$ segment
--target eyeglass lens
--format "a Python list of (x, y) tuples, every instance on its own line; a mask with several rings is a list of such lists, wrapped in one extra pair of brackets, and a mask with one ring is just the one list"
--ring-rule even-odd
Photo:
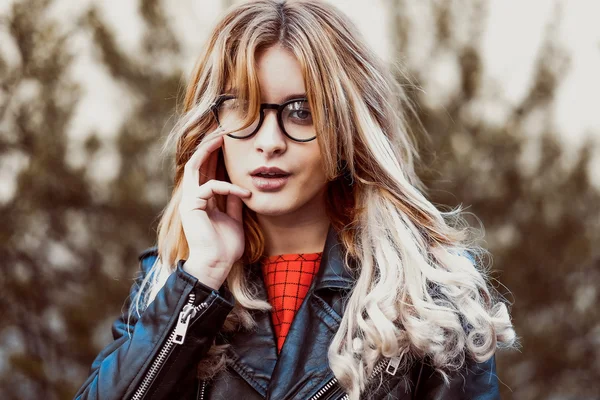
[[(315, 137), (315, 130), (313, 124), (311, 111), (308, 101), (302, 100), (287, 103), (281, 111), (281, 120), (285, 133), (293, 139), (301, 141), (307, 140)], [(238, 129), (242, 126), (248, 111), (248, 105), (237, 98), (223, 100), (217, 109), (218, 118), (221, 128), (228, 132), (230, 136), (237, 138), (244, 138), (249, 136), (256, 132), (259, 127), (260, 119), (260, 115), (257, 115), (253, 123), (249, 126), (242, 129)]]

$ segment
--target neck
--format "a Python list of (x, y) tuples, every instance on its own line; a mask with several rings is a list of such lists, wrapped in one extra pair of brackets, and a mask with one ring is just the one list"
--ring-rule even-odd
[(265, 240), (265, 252), (266, 256), (285, 254), (315, 253), (322, 252), (324, 247), (329, 229), (330, 223), (323, 203), (322, 206), (311, 205), (307, 205), (301, 209), (289, 214), (276, 216), (257, 215), (257, 219), (263, 233)]

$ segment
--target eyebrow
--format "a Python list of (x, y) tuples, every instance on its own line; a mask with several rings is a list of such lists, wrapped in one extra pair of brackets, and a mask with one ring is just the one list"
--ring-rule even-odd
[[(289, 100), (301, 98), (307, 98), (307, 94), (304, 92), (302, 93), (296, 93), (290, 94), (286, 96), (282, 99), (281, 103), (283, 103)], [(226, 90), (227, 94), (230, 94), (236, 96), (238, 95), (238, 90), (236, 89), (230, 88)]]
[(306, 93), (299, 93), (295, 94), (291, 94), (287, 96), (286, 96), (282, 99), (282, 103), (287, 101), (290, 100), (300, 98), (307, 98), (307, 97)]

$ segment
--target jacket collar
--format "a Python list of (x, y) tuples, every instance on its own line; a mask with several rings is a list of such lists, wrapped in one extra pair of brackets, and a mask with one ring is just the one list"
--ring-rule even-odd
[(350, 271), (345, 266), (344, 260), (343, 247), (339, 241), (337, 232), (330, 226), (322, 255), (321, 264), (313, 285), (314, 292), (324, 288), (350, 289), (355, 281)]
[[(296, 347), (304, 347), (301, 338), (294, 338), (293, 332), (302, 332), (314, 325), (316, 335), (322, 336), (320, 342), (328, 342), (336, 331), (343, 312), (338, 301), (335, 307), (319, 306), (324, 311), (316, 313), (322, 316), (314, 318), (314, 302), (307, 304), (314, 295), (332, 288), (337, 294), (342, 289), (351, 289), (354, 282), (351, 272), (344, 266), (343, 246), (339, 243), (337, 232), (330, 226), (324, 248), (318, 273), (313, 280), (312, 286), (294, 320), (281, 354), (277, 355), (276, 344), (269, 311), (256, 311), (252, 313), (256, 323), (256, 328), (250, 332), (239, 331), (230, 340), (231, 345), (230, 350), (233, 360), (231, 367), (248, 383), (264, 397), (272, 394), (269, 386), (273, 380), (282, 385), (281, 391), (290, 384), (290, 370), (297, 359), (305, 357), (293, 352), (300, 350)], [(266, 300), (267, 294), (258, 263), (250, 266), (251, 274), (250, 278), (255, 284), (260, 298)], [(309, 355), (312, 363), (322, 359), (323, 366), (328, 372), (326, 347), (319, 354)], [(296, 379), (303, 378), (297, 375)], [(286, 343), (292, 341), (299, 343)], [(334, 312), (332, 316), (327, 314)]]

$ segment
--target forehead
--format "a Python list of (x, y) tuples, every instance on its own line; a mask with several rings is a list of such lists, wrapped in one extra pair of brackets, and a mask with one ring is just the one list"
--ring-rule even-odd
[(264, 50), (258, 55), (256, 65), (262, 100), (263, 102), (276, 103), (282, 102), (293, 97), (302, 97), (305, 93), (305, 87), (303, 74), (300, 63), (290, 51), (284, 48), (279, 45), (275, 45)]

